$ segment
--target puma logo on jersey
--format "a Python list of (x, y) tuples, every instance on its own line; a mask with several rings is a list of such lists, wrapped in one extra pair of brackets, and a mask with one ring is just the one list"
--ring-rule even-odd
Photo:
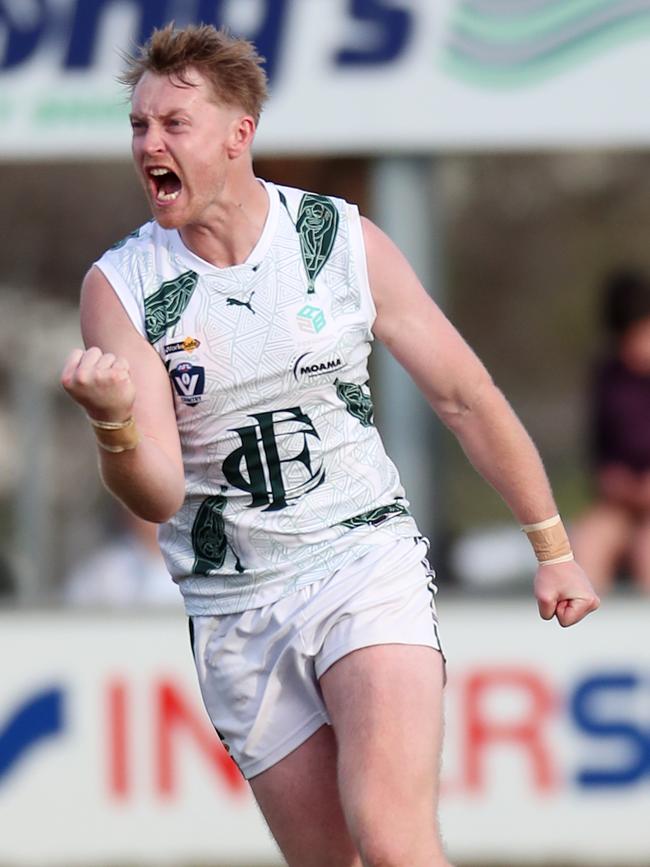
[(226, 300), (227, 305), (232, 306), (240, 306), (245, 307), (249, 309), (251, 313), (256, 314), (252, 306), (252, 298), (255, 293), (254, 289), (250, 294), (248, 301), (242, 301), (234, 298), (228, 297)]

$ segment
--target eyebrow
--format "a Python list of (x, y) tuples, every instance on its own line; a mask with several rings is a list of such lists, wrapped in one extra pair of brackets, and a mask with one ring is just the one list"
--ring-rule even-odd
[(148, 115), (135, 112), (131, 112), (129, 115), (130, 120), (143, 120), (150, 116), (162, 119), (166, 119), (174, 115), (183, 114), (188, 114), (187, 109), (178, 107), (169, 110), (159, 115)]

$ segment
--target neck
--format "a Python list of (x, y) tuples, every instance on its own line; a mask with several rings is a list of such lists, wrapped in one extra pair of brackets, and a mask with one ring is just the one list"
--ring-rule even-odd
[(224, 186), (218, 201), (211, 206), (209, 217), (200, 223), (184, 225), (179, 231), (184, 244), (196, 255), (218, 267), (226, 267), (241, 264), (246, 260), (258, 242), (263, 230), (269, 210), (269, 203), (267, 191), (252, 173), (243, 182), (229, 186)]

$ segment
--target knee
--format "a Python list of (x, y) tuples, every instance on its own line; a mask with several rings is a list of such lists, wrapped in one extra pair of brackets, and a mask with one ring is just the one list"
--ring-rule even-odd
[(357, 843), (364, 867), (415, 867), (420, 865), (428, 867), (450, 867), (440, 846), (435, 833), (418, 834), (415, 838), (411, 837), (407, 838), (397, 831), (388, 834), (385, 830), (376, 828), (372, 831), (365, 829), (360, 833)]

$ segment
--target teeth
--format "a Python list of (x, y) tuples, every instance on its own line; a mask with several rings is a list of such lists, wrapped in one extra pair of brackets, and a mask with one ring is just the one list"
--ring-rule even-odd
[(180, 190), (174, 191), (176, 192), (165, 193), (162, 191), (159, 192), (156, 197), (158, 201), (172, 201), (176, 199), (180, 194)]
[(156, 176), (161, 176), (171, 172), (168, 169), (164, 168), (153, 168), (151, 169), (150, 170), (150, 174)]

